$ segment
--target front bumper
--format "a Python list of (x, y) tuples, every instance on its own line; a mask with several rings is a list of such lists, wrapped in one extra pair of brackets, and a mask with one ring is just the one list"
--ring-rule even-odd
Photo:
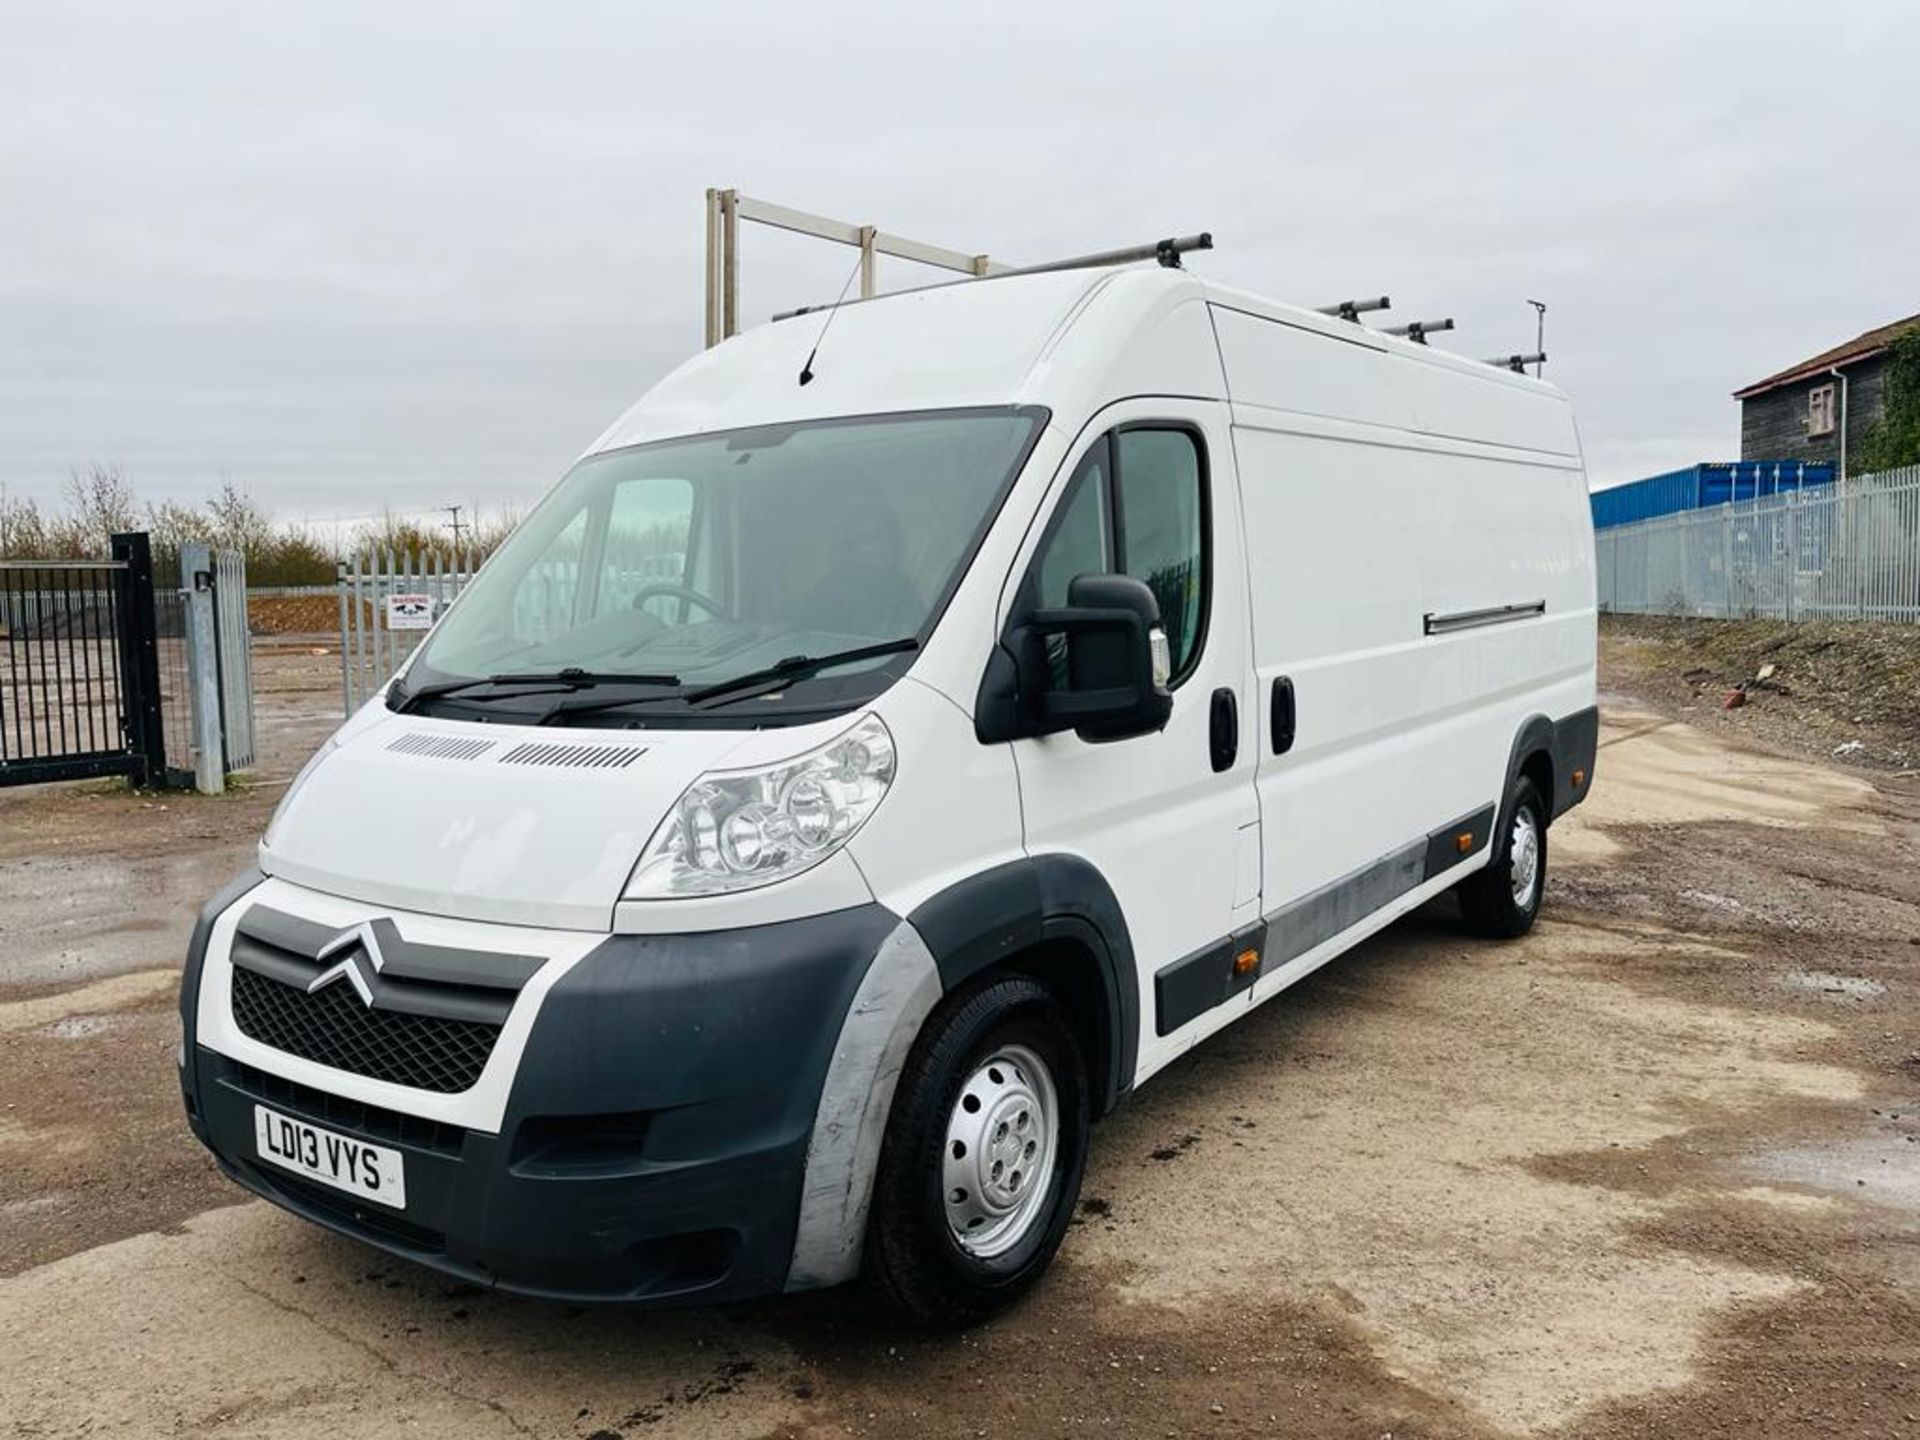
[[(232, 1179), (317, 1224), (474, 1283), (571, 1302), (721, 1301), (778, 1292), (788, 1280), (815, 1115), (842, 1022), (871, 959), (898, 919), (876, 904), (797, 921), (702, 935), (610, 936), (545, 992), (513, 1071), (504, 1119), (497, 1133), (404, 1113), (289, 1079), (199, 1044), (190, 1025), (181, 1082), (190, 1124)], [(255, 1154), (254, 1106), (260, 1105), (404, 1154), (407, 1197), (404, 1211), (366, 1202), (263, 1162)], [(190, 989), (200, 982), (191, 956)]]

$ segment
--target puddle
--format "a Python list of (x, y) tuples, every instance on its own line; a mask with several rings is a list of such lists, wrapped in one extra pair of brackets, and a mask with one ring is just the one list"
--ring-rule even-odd
[(1761, 1176), (1920, 1213), (1920, 1124), (1910, 1120), (1899, 1126), (1890, 1125), (1876, 1134), (1830, 1144), (1790, 1148), (1768, 1153), (1749, 1163), (1746, 1169)]
[[(15, 845), (0, 870), (0, 933), (8, 938), (6, 982), (21, 985), (84, 981), (176, 962), (184, 952), (194, 908), (238, 868), (242, 857), (234, 843), (209, 846), (198, 836), (181, 853), (152, 856), (66, 854), (53, 845), (23, 853)], [(0, 823), (5, 832), (12, 815)]]
[(0, 1035), (16, 1031), (46, 1029), (56, 1024), (83, 1018), (101, 1018), (96, 1012), (141, 1004), (172, 991), (179, 973), (169, 968), (127, 973), (51, 995), (21, 1001), (0, 1002)]
[(1887, 988), (1883, 983), (1869, 978), (1846, 976), (1830, 972), (1810, 970), (1794, 970), (1785, 973), (1781, 978), (1783, 984), (1790, 987), (1852, 1000), (1870, 1000), (1883, 995)]

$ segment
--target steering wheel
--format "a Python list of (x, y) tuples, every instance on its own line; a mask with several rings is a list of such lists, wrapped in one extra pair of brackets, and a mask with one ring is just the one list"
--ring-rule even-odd
[(718, 619), (730, 619), (730, 615), (718, 601), (688, 586), (670, 582), (660, 582), (645, 586), (636, 595), (632, 603), (632, 609), (641, 610), (650, 599), (665, 596), (676, 598), (696, 604)]

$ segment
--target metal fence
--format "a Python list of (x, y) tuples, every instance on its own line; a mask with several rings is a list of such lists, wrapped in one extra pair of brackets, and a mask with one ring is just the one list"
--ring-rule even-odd
[(156, 577), (147, 534), (113, 535), (110, 560), (0, 561), (0, 787), (123, 774), (138, 784), (221, 790), (227, 772), (248, 768), (254, 760), (253, 702), (243, 555), (190, 544), (180, 551), (178, 583)]
[(154, 625), (152, 649), (158, 678), (157, 702), (164, 745), (165, 773), (154, 781), (173, 789), (192, 786), (194, 778), (195, 729), (189, 659), (187, 598), (178, 586), (170, 584), (164, 573), (156, 576), (152, 591)]
[[(376, 692), (406, 661), (431, 627), (466, 586), (478, 564), (467, 557), (382, 551), (357, 555), (339, 566), (337, 585), (344, 713), (350, 714)], [(578, 545), (560, 546), (525, 569), (514, 585), (509, 622), (514, 636), (531, 645), (581, 623), (575, 607), (589, 606), (598, 614), (647, 604), (664, 616), (680, 599), (653, 591), (677, 586), (686, 569), (685, 536), (647, 531), (606, 537), (589, 588), (582, 585)]]
[(251, 667), (251, 637), (244, 551), (224, 549), (213, 554), (215, 625), (221, 724), (225, 768), (230, 771), (252, 768), (256, 759), (253, 674)]
[(163, 784), (167, 774), (161, 658), (150, 550), (145, 533), (113, 535), (110, 560), (0, 561), (0, 787), (122, 774), (141, 784)]
[(475, 566), (468, 557), (380, 551), (356, 555), (339, 566), (336, 588), (340, 610), (343, 711), (349, 716), (386, 682), (405, 661), (433, 623), (470, 580)]
[(1600, 531), (1595, 536), (1598, 598), (1601, 611), (1729, 618), (1920, 620), (1920, 466), (1875, 475), (1852, 477), (1838, 485), (1694, 511)]
[(171, 705), (167, 712), (167, 746), (175, 784), (191, 784), (204, 793), (220, 793), (229, 774), (255, 765), (254, 704), (245, 556), (238, 550), (214, 551), (203, 543), (187, 543), (179, 550), (177, 587), (158, 594), (164, 692), (181, 694), (178, 717)]

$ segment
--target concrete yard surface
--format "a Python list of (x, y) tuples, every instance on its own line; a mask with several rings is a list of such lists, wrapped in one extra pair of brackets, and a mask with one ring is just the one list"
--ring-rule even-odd
[(1473, 941), (1444, 900), (1398, 924), (1177, 1062), (1098, 1129), (1080, 1212), (1052, 1277), (1012, 1314), (957, 1337), (900, 1332), (852, 1290), (719, 1310), (641, 1313), (532, 1303), (466, 1287), (331, 1235), (247, 1197), (219, 1176), (178, 1117), (172, 1002), (180, 957), (197, 903), (245, 860), (286, 775), (325, 730), (330, 664), (298, 652), (261, 658), (275, 734), (258, 788), (221, 799), (136, 797), (95, 786), (0, 794), (0, 1436), (296, 1437), (1240, 1436), (1353, 1437), (1920, 1436), (1920, 788), (1910, 779), (1871, 777), (1747, 748), (1623, 696), (1608, 696), (1593, 800), (1553, 828), (1547, 916), (1524, 941)]

